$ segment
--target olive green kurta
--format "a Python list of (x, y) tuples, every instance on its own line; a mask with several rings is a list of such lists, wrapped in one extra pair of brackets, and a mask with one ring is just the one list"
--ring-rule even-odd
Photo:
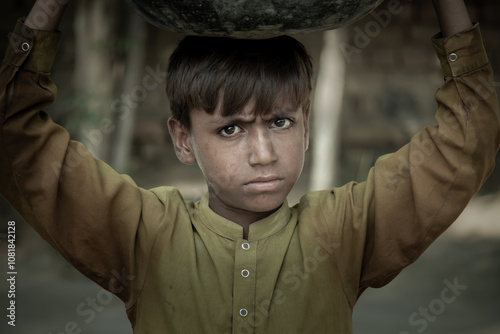
[(52, 122), (43, 110), (54, 101), (56, 89), (49, 76), (59, 37), (58, 33), (33, 31), (18, 24), (0, 72), (0, 192), (48, 242), (82, 273), (119, 296), (124, 302), (135, 333), (352, 333), (352, 311), (358, 297), (366, 288), (383, 286), (420, 255), (457, 217), (491, 171), (500, 140), (497, 98), (493, 89), (491, 69), (484, 51), (478, 27), (447, 39), (433, 41), (446, 78), (443, 86), (436, 94), (438, 127), (428, 127), (413, 137), (410, 143), (395, 153), (379, 158), (364, 183), (351, 183), (339, 188), (306, 194), (296, 206), (290, 208), (286, 202), (272, 215), (251, 225), (248, 240), (244, 240), (241, 227), (217, 215), (208, 207), (207, 195), (197, 203), (185, 201), (175, 188), (165, 187), (148, 190), (138, 187), (129, 177), (119, 175), (104, 163), (93, 158), (81, 143), (71, 141), (66, 130)]

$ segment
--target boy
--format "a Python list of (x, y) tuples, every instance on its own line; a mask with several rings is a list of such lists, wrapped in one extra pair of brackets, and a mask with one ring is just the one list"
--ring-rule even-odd
[[(304, 195), (299, 204), (290, 209), (285, 198), (301, 172), (307, 146), (311, 65), (303, 48), (290, 38), (282, 37), (266, 41), (242, 41), (188, 37), (173, 54), (168, 71), (167, 90), (174, 113), (168, 124), (178, 158), (185, 164), (198, 164), (206, 177), (209, 191), (198, 203), (184, 201), (176, 189), (165, 187), (149, 190), (138, 188), (129, 177), (119, 175), (106, 165), (90, 156), (82, 144), (70, 141), (66, 131), (53, 123), (42, 110), (54, 101), (55, 88), (48, 75), (58, 37), (55, 32), (64, 8), (42, 24), (36, 23), (37, 12), (44, 8), (38, 0), (24, 25), (18, 24), (0, 73), (0, 105), (1, 193), (27, 220), (58, 251), (83, 274), (123, 299), (135, 333), (352, 333), (351, 314), (357, 299), (366, 288), (384, 286), (413, 261), (451, 224), (490, 173), (500, 140), (497, 99), (492, 88), (492, 73), (482, 46), (478, 27), (472, 25), (462, 0), (434, 0), (444, 37), (433, 41), (447, 79), (436, 95), (438, 127), (424, 129), (397, 153), (379, 158), (364, 184), (350, 183), (342, 187)], [(57, 174), (52, 166), (61, 166)]]

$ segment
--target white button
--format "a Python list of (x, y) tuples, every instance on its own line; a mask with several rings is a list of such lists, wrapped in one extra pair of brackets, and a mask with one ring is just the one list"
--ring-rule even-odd
[(452, 62), (453, 62), (457, 61), (458, 57), (459, 56), (455, 53), (451, 53), (449, 56), (449, 60)]
[(23, 51), (28, 51), (30, 47), (29, 43), (25, 42), (23, 43), (22, 43), (21, 47)]
[(239, 312), (240, 316), (245, 317), (248, 315), (248, 310), (244, 308), (240, 309)]
[(245, 278), (249, 276), (249, 270), (245, 269), (241, 271), (241, 276)]
[(244, 242), (243, 244), (242, 242), (242, 247), (245, 251), (246, 250), (250, 249), (250, 244), (248, 242)]

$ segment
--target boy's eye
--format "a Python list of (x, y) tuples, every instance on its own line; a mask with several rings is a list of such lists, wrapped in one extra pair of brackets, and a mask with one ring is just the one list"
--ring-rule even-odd
[(273, 127), (284, 129), (290, 128), (293, 124), (293, 122), (291, 119), (285, 118), (280, 118), (273, 121)]
[(231, 125), (223, 128), (218, 133), (224, 137), (230, 137), (235, 135), (241, 132), (241, 128), (239, 126), (235, 125)]

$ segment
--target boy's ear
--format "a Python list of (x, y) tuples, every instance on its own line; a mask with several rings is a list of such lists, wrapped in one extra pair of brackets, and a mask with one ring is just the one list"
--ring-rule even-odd
[(196, 160), (194, 152), (191, 141), (191, 135), (189, 130), (178, 120), (170, 117), (168, 121), (168, 126), (170, 135), (172, 139), (176, 155), (181, 162), (187, 165), (191, 165), (196, 163)]

